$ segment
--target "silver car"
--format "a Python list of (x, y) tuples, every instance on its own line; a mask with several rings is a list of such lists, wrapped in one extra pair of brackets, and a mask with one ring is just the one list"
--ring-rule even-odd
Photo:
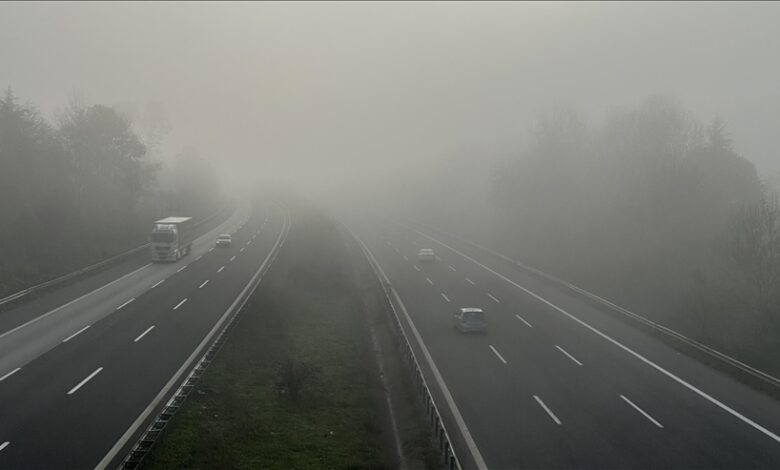
[(216, 246), (223, 247), (230, 247), (232, 244), (232, 236), (229, 234), (220, 234), (217, 238), (216, 242)]
[(487, 324), (483, 310), (479, 308), (459, 308), (453, 315), (453, 323), (456, 329), (462, 333), (469, 333), (473, 332), (482, 333), (487, 333)]

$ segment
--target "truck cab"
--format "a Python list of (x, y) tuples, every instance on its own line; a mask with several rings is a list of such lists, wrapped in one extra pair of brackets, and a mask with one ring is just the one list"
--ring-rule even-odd
[(191, 251), (193, 239), (192, 224), (192, 217), (169, 217), (155, 222), (150, 237), (151, 257), (153, 262), (171, 261), (176, 262)]

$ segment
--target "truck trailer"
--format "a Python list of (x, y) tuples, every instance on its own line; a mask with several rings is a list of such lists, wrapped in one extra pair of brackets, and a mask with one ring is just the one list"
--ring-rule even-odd
[(151, 258), (153, 262), (170, 261), (175, 262), (190, 253), (194, 239), (193, 220), (191, 217), (168, 217), (154, 222), (152, 231), (150, 235)]

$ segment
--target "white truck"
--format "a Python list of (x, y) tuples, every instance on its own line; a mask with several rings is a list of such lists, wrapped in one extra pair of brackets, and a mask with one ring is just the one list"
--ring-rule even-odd
[(154, 222), (152, 231), (150, 235), (151, 258), (152, 262), (171, 261), (176, 262), (191, 251), (193, 242), (195, 237), (193, 228), (193, 219), (190, 217), (168, 217)]

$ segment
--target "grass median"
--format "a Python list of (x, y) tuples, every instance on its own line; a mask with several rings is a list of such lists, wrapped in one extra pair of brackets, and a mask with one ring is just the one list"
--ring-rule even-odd
[[(388, 439), (372, 346), (366, 334), (366, 318), (360, 286), (362, 282), (353, 264), (355, 255), (336, 223), (317, 213), (307, 212), (297, 218), (280, 255), (241, 315), (229, 339), (145, 463), (144, 467), (154, 469), (187, 468), (198, 469), (231, 468), (387, 468), (395, 465), (388, 455)], [(425, 452), (425, 437), (410, 445)]]

